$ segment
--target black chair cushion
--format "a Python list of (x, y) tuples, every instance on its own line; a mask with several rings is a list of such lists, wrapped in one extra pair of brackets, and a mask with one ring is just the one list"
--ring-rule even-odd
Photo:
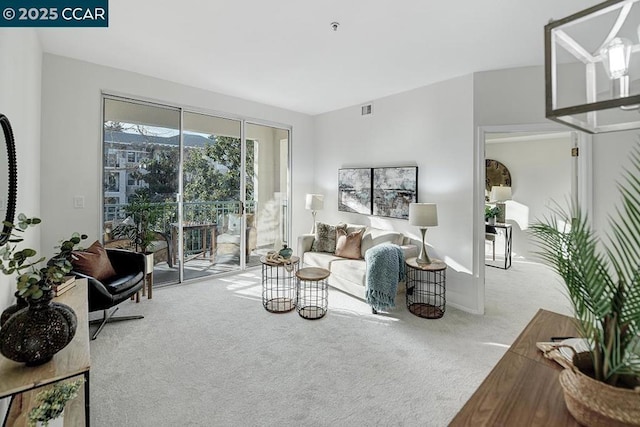
[(121, 294), (132, 288), (138, 284), (143, 278), (144, 273), (140, 272), (136, 273), (133, 273), (122, 276), (116, 276), (108, 280), (102, 282), (105, 287), (110, 294), (114, 295)]

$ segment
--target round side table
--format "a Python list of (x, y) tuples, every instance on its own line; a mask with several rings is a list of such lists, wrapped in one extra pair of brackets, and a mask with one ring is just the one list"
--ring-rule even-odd
[(322, 318), (326, 313), (328, 309), (328, 279), (330, 271), (322, 268), (312, 267), (306, 267), (297, 271), (296, 275), (297, 279), (298, 299), (296, 304), (298, 313), (303, 318), (312, 320)]
[(263, 306), (268, 312), (278, 313), (289, 312), (295, 308), (295, 302), (297, 298), (295, 276), (299, 266), (300, 257), (292, 256), (289, 263), (268, 261), (264, 256), (260, 258), (262, 265), (262, 300)]
[(410, 258), (406, 261), (407, 269), (407, 276), (406, 305), (410, 312), (417, 316), (425, 318), (434, 319), (440, 318), (444, 315), (446, 302), (445, 288), (446, 286), (446, 272), (447, 266), (442, 260), (434, 260), (429, 264), (418, 264), (415, 257)]

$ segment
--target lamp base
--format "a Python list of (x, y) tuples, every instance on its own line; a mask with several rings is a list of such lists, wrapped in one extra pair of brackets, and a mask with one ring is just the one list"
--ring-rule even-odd
[(311, 232), (311, 234), (315, 234), (316, 232), (316, 213), (318, 213), (314, 210), (312, 210), (313, 224)]
[(425, 242), (425, 237), (427, 229), (428, 228), (420, 228), (421, 233), (422, 237), (422, 241), (421, 250), (419, 255), (416, 259), (416, 263), (420, 265), (427, 265), (432, 263), (432, 262), (428, 255)]
[(505, 223), (506, 221), (506, 204), (502, 202), (496, 202), (496, 206), (498, 209), (498, 213), (496, 216), (496, 221), (499, 223)]

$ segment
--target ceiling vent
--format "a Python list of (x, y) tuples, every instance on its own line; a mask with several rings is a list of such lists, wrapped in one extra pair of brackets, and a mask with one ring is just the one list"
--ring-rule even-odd
[(372, 104), (361, 105), (361, 114), (362, 116), (371, 115), (372, 113)]

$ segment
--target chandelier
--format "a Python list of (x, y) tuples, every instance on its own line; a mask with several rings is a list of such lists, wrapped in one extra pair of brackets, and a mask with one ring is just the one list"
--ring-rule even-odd
[(545, 61), (546, 117), (550, 119), (589, 133), (598, 133), (627, 130), (640, 128), (640, 0), (610, 0), (559, 20), (550, 22), (545, 28)]

